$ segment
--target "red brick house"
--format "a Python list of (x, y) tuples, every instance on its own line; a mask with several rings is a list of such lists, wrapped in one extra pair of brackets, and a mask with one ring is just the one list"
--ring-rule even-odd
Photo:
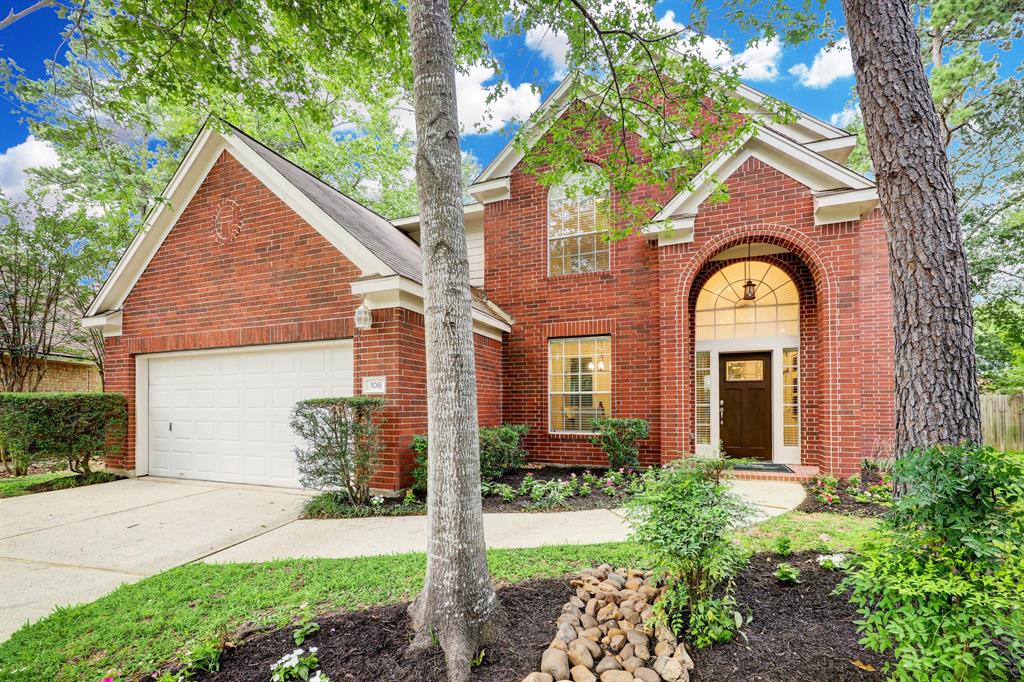
[[(509, 144), (468, 189), (476, 201), (464, 208), (474, 300), (480, 424), (523, 423), (532, 426), (525, 446), (535, 462), (597, 465), (606, 461), (587, 436), (593, 416), (641, 417), (652, 425), (641, 458), (652, 465), (688, 453), (718, 451), (790, 465), (797, 471), (852, 472), (864, 458), (886, 451), (893, 431), (892, 309), (884, 228), (873, 183), (842, 165), (855, 145), (854, 135), (800, 113), (791, 124), (764, 123), (740, 148), (709, 163), (690, 191), (662, 198), (663, 207), (643, 232), (612, 244), (602, 238), (601, 201), (615, 214), (616, 196), (577, 196), (558, 187), (547, 189), (521, 170), (522, 154)], [(425, 370), (418, 217), (387, 221), (238, 131), (221, 133), (208, 127), (199, 135), (165, 192), (168, 202), (155, 209), (99, 294), (83, 324), (102, 328), (107, 338), (106, 389), (126, 393), (132, 413), (127, 448), (110, 467), (143, 474), (291, 486), (298, 485), (287, 413), (296, 400), (312, 396), (375, 393), (387, 397), (383, 469), (376, 484), (384, 490), (409, 484), (412, 436), (425, 431)], [(729, 200), (717, 204), (708, 200), (714, 177), (728, 184)], [(755, 118), (764, 95), (744, 86), (739, 92)]]

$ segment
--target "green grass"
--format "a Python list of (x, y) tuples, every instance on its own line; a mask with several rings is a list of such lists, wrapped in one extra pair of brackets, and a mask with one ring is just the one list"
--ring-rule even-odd
[[(0, 680), (81, 680), (97, 682), (108, 674), (120, 681), (151, 672), (170, 661), (178, 660), (191, 647), (232, 632), (248, 621), (281, 626), (323, 613), (410, 600), (421, 588), (426, 560), (421, 552), (368, 558), (291, 560), (257, 564), (194, 564), (180, 567), (130, 585), (126, 585), (90, 604), (60, 609), (38, 623), (22, 628), (0, 647)], [(601, 563), (623, 566), (646, 565), (640, 546), (626, 542), (591, 545), (561, 545), (533, 549), (493, 550), (487, 554), (492, 575), (499, 583), (515, 583), (529, 578), (558, 576)], [(874, 521), (831, 514), (791, 513), (737, 533), (742, 543), (754, 551), (768, 550), (781, 533), (790, 536), (794, 552), (812, 549), (835, 551), (857, 547)]]
[(0, 498), (5, 498), (14, 497), (31, 494), (30, 487), (39, 484), (74, 476), (71, 472), (65, 471), (59, 472), (51, 472), (15, 477), (0, 479)]
[(784, 536), (789, 538), (792, 552), (816, 551), (825, 553), (847, 551), (856, 551), (862, 546), (870, 531), (878, 525), (878, 519), (827, 513), (808, 513), (793, 511), (740, 531), (738, 536), (742, 544), (753, 552), (773, 552), (776, 539)]

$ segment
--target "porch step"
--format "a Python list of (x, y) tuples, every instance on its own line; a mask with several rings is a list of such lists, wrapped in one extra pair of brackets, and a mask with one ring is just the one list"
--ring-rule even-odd
[(726, 477), (744, 480), (772, 481), (807, 482), (811, 480), (820, 472), (818, 466), (802, 465), (788, 465), (793, 471), (792, 473), (784, 472), (768, 472), (745, 470), (731, 470), (726, 473)]

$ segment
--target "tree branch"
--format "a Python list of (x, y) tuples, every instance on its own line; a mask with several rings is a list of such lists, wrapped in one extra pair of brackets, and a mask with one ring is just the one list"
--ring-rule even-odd
[(0, 31), (21, 19), (39, 10), (59, 6), (59, 3), (54, 0), (39, 0), (36, 3), (16, 13), (12, 7), (8, 15), (2, 20), (0, 20)]

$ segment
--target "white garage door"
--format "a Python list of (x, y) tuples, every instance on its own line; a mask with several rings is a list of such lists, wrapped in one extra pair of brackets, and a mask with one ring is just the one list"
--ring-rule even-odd
[(239, 351), (183, 353), (165, 357), (153, 356), (148, 360), (149, 471), (151, 475), (292, 487), (300, 486), (293, 451), (297, 441), (289, 425), (290, 411), (297, 401), (314, 397), (349, 396), (353, 393), (353, 344), (349, 341), (296, 345), (261, 346)]

